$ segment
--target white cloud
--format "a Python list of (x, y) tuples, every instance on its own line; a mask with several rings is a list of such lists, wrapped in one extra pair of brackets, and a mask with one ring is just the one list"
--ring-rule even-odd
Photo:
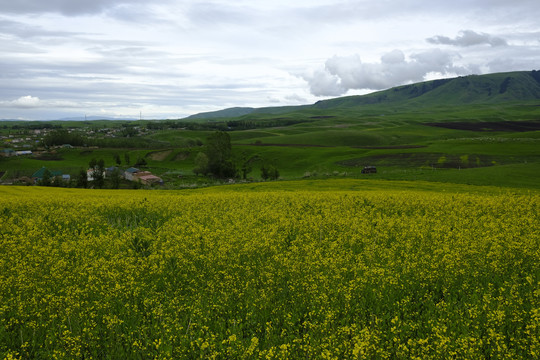
[(394, 50), (383, 55), (378, 63), (363, 63), (359, 55), (355, 55), (346, 57), (336, 56), (326, 61), (324, 69), (319, 69), (303, 78), (308, 82), (312, 94), (318, 96), (333, 96), (342, 95), (351, 90), (360, 90), (364, 89), (379, 90), (407, 83), (422, 81), (430, 74), (437, 73), (443, 76), (459, 74), (467, 74), (470, 70), (466, 67), (454, 65), (455, 60), (459, 59), (459, 54), (452, 52), (446, 52), (439, 49), (435, 49), (410, 55), (408, 60), (402, 51)]
[(92, 104), (89, 102), (75, 103), (77, 102), (66, 100), (43, 100), (35, 96), (28, 95), (26, 96), (22, 96), (14, 100), (0, 101), (0, 107), (5, 109), (10, 108), (30, 110), (35, 109), (60, 109), (64, 108), (67, 109), (84, 107)]
[(10, 102), (8, 102), (8, 105), (19, 108), (31, 108), (38, 107), (40, 104), (40, 100), (38, 97), (34, 97), (29, 95), (27, 96), (23, 96), (17, 99)]
[[(138, 0), (0, 0), (0, 97), (3, 117), (48, 118), (95, 113), (102, 109), (115, 113), (138, 114), (140, 109), (150, 117), (188, 115), (193, 111), (203, 111), (236, 106), (271, 106), (276, 99), (282, 104), (314, 103), (318, 96), (335, 96), (361, 93), (416, 81), (463, 74), (538, 68), (540, 56), (537, 0), (456, 0), (452, 2), (413, 0), (402, 2), (390, 0), (274, 0), (161, 0), (157, 2)], [(301, 94), (297, 99), (289, 94)]]

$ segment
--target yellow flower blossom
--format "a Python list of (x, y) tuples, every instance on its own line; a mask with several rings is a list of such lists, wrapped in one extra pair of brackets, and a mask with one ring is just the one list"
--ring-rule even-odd
[(260, 185), (250, 192), (240, 186), (191, 191), (115, 191), (2, 187), (0, 193), (0, 359), (33, 358), (127, 358), (290, 359), (301, 358), (354, 359), (384, 359), (499, 358), (510, 359), (537, 358), (540, 353), (540, 193), (470, 188), (468, 192), (415, 190), (413, 183), (395, 190), (356, 180), (317, 183), (320, 188), (302, 188), (302, 184)]

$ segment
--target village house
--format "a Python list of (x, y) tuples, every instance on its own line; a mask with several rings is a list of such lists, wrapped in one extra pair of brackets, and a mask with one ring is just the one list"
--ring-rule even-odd
[(118, 167), (112, 166), (105, 169), (106, 176), (111, 177), (114, 173), (116, 171), (120, 171)]
[(7, 148), (6, 149), (2, 149), (0, 152), (0, 156), (8, 157), (15, 156), (15, 151), (13, 149)]
[(125, 170), (124, 174), (124, 178), (129, 181), (134, 181), (135, 179), (134, 173), (135, 174), (140, 171), (139, 169), (132, 167), (131, 167), (126, 170)]
[(133, 181), (137, 181), (145, 185), (158, 184), (163, 184), (163, 180), (159, 177), (155, 175), (148, 171), (142, 171), (136, 168), (131, 167), (124, 172), (124, 176), (126, 180)]
[(32, 178), (36, 184), (39, 181), (43, 180), (45, 172), (48, 170), (50, 175), (50, 179), (59, 178), (64, 178), (64, 176), (61, 171), (53, 171), (49, 170), (45, 167), (43, 167), (38, 170), (32, 175)]
[[(87, 170), (87, 181), (94, 181), (94, 173), (96, 170), (92, 168), (91, 168)], [(104, 179), (105, 177), (106, 179), (106, 173), (105, 171), (102, 174)]]
[(147, 185), (156, 184), (162, 184), (163, 180), (157, 176), (150, 173), (150, 172), (144, 171), (146, 172), (139, 172), (135, 174), (136, 179), (143, 184)]

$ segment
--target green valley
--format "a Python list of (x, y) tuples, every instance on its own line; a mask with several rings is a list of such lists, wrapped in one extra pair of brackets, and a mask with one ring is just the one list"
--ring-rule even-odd
[[(217, 131), (225, 131), (230, 137), (233, 163), (238, 171), (235, 181), (242, 181), (242, 165), (249, 181), (261, 181), (261, 167), (271, 166), (277, 169), (281, 180), (340, 177), (397, 180), (421, 180), (439, 182), (533, 188), (540, 188), (540, 71), (524, 71), (437, 80), (402, 86), (362, 96), (352, 96), (320, 101), (312, 105), (255, 109), (237, 108), (193, 116), (185, 119), (150, 121), (100, 121), (0, 122), (0, 133), (4, 150), (32, 150), (32, 155), (0, 157), (0, 170), (2, 183), (12, 183), (23, 177), (29, 177), (42, 166), (73, 175), (86, 168), (92, 159), (103, 159), (106, 166), (116, 166), (125, 169), (144, 159), (142, 167), (163, 179), (165, 188), (194, 187), (232, 180), (194, 174), (196, 155), (206, 150), (208, 137)], [(43, 140), (48, 134), (62, 129), (80, 140), (80, 144), (56, 144), (45, 147)], [(375, 166), (378, 173), (362, 174), (364, 166)]]

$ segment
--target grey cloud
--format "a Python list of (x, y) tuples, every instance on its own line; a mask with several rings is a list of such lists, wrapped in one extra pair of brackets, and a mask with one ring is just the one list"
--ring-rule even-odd
[(309, 82), (310, 91), (313, 95), (318, 96), (338, 96), (343, 94), (348, 90), (340, 84), (340, 80), (338, 76), (332, 74), (326, 70), (316, 70), (313, 74), (304, 76), (304, 79)]
[(5, 0), (0, 0), (0, 7), (4, 13), (12, 13), (21, 14), (25, 13), (29, 14), (48, 13), (58, 13), (69, 16), (75, 16), (80, 15), (100, 13), (109, 8), (113, 8), (118, 5), (124, 4), (145, 3), (143, 0), (90, 0), (31, 0), (21, 1)]
[(398, 64), (404, 62), (405, 58), (404, 54), (402, 51), (398, 50), (394, 50), (386, 54), (381, 57), (381, 62), (387, 64)]
[(121, 43), (119, 46), (114, 45), (98, 46), (88, 48), (87, 51), (101, 55), (107, 58), (110, 62), (115, 59), (120, 59), (126, 66), (126, 60), (132, 59), (131, 61), (138, 63), (149, 61), (156, 61), (156, 59), (166, 59), (171, 55), (162, 51), (153, 50), (151, 46), (144, 46), (137, 44), (132, 44), (126, 43), (123, 47)]
[(404, 54), (399, 50), (395, 50), (382, 56), (379, 63), (363, 63), (358, 55), (346, 57), (335, 56), (327, 60), (324, 70), (319, 69), (309, 76), (303, 76), (309, 85), (311, 93), (316, 96), (337, 96), (345, 94), (349, 90), (359, 90), (364, 89), (379, 90), (406, 83), (422, 81), (428, 73), (453, 74), (469, 74), (470, 69), (454, 65), (455, 60), (459, 58), (458, 54), (451, 52), (446, 52), (437, 49), (410, 55), (410, 60), (406, 60)]
[(143, 27), (150, 27), (167, 24), (171, 26), (179, 27), (180, 25), (177, 21), (170, 19), (163, 18), (156, 10), (160, 4), (148, 2), (142, 2), (142, 0), (129, 0), (107, 8), (105, 10), (105, 14), (110, 17), (125, 22), (130, 23), (134, 22)]
[(540, 7), (537, 0), (516, 0), (512, 1), (502, 0), (467, 0), (439, 1), (411, 0), (400, 2), (393, 0), (364, 1), (354, 0), (336, 0), (336, 1), (317, 6), (299, 6), (295, 11), (308, 21), (314, 20), (318, 23), (327, 23), (362, 20), (367, 21), (375, 21), (391, 18), (395, 16), (406, 17), (427, 14), (431, 16), (435, 15), (467, 17), (474, 17), (476, 22), (501, 23), (501, 20), (511, 22), (527, 20), (535, 23), (540, 13)]
[(445, 36), (438, 35), (427, 39), (428, 42), (433, 44), (452, 45), (462, 47), (466, 47), (480, 45), (501, 46), (508, 46), (506, 40), (500, 37), (496, 37), (485, 33), (478, 33), (471, 30), (463, 30), (457, 37), (453, 39)]
[(529, 70), (539, 69), (540, 64), (539, 59), (539, 46), (516, 46), (509, 49), (510, 51), (502, 52), (492, 57), (491, 61), (486, 64), (489, 72), (503, 72), (510, 71)]
[(208, 2), (194, 2), (187, 11), (187, 15), (189, 19), (196, 23), (207, 23), (211, 24), (224, 23), (242, 24), (247, 22), (251, 22), (254, 16), (256, 15), (254, 10), (247, 7), (241, 7), (243, 8), (233, 6)]
[(71, 37), (79, 35), (83, 35), (83, 33), (76, 32), (60, 31), (52, 31), (41, 28), (43, 27), (30, 25), (15, 21), (10, 20), (0, 19), (0, 34), (10, 35), (25, 39), (32, 38), (57, 37)]
[(291, 103), (304, 104), (308, 102), (309, 101), (305, 98), (297, 94), (292, 94), (284, 97), (285, 101)]

